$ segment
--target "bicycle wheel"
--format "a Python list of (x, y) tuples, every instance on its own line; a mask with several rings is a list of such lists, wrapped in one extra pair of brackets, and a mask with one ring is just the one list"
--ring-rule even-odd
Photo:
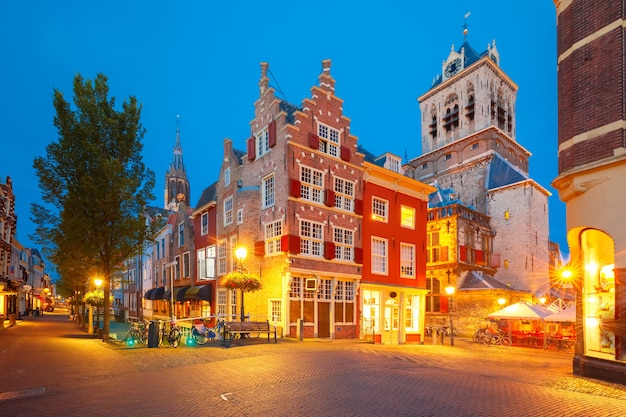
[(193, 334), (194, 339), (197, 344), (202, 345), (206, 343), (209, 339), (208, 334), (208, 330), (207, 333), (201, 333), (194, 329)]
[(507, 336), (503, 336), (501, 339), (501, 344), (504, 346), (511, 346), (512, 344), (512, 339)]
[(175, 348), (177, 348), (179, 345), (181, 337), (180, 330), (176, 329), (172, 329), (169, 334), (169, 344)]
[(146, 326), (141, 333), (141, 335), (140, 342), (145, 345), (146, 343), (147, 345), (149, 334), (149, 330)]

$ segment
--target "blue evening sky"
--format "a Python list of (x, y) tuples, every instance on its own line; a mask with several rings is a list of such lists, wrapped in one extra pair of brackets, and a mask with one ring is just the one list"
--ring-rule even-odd
[(45, 155), (45, 146), (58, 138), (53, 119), (52, 92), (56, 87), (71, 101), (73, 77), (78, 73), (91, 80), (100, 72), (107, 76), (111, 93), (119, 104), (133, 94), (143, 106), (141, 123), (148, 130), (144, 139), (144, 163), (156, 173), (155, 205), (163, 206), (164, 175), (171, 162), (178, 114), (184, 160), (191, 185), (191, 201), (194, 206), (202, 190), (217, 179), (224, 137), (232, 139), (236, 148), (244, 150), (259, 89), (260, 61), (270, 62), (271, 84), (290, 102), (299, 106), (317, 80), (323, 58), (332, 60), (331, 74), (336, 81), (336, 95), (344, 100), (344, 115), (352, 120), (351, 131), (365, 148), (377, 155), (388, 151), (411, 159), (421, 154), (420, 115), (417, 99), (429, 89), (452, 45), (458, 48), (463, 41), (462, 28), (467, 11), (468, 41), (480, 54), (494, 38), (501, 58), (500, 66), (519, 87), (517, 103), (517, 141), (531, 153), (530, 176), (550, 191), (550, 237), (567, 253), (565, 233), (565, 207), (550, 184), (557, 174), (556, 11), (552, 0), (532, 1), (473, 0), (425, 1), (322, 0), (309, 2), (275, 0), (270, 2), (236, 0), (226, 1), (109, 0), (18, 1), (0, 0), (0, 141), (1, 145), (0, 182), (12, 176), (18, 217), (18, 240), (29, 247), (34, 227), (30, 221), (30, 204), (39, 200), (38, 180), (32, 167), (34, 157)]

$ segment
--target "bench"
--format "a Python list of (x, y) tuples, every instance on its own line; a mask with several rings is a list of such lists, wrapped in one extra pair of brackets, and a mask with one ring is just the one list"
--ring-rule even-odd
[(224, 334), (223, 341), (223, 345), (230, 346), (232, 340), (238, 335), (240, 339), (250, 338), (250, 334), (256, 333), (258, 338), (261, 333), (267, 333), (268, 343), (270, 342), (270, 335), (274, 334), (274, 342), (277, 343), (277, 331), (275, 325), (270, 325), (269, 321), (256, 322), (252, 321), (245, 322), (225, 322), (223, 330)]

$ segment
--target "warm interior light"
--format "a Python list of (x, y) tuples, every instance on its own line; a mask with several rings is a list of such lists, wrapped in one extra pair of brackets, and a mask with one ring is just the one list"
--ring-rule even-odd
[(539, 300), (540, 304), (545, 304), (546, 300), (546, 297), (540, 297)]
[(499, 298), (498, 300), (498, 304), (502, 306), (506, 303), (506, 300), (503, 298)]

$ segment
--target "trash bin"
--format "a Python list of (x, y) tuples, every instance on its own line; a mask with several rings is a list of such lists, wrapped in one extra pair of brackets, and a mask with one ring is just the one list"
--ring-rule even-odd
[(158, 347), (158, 321), (154, 320), (152, 320), (149, 325), (148, 340), (148, 348), (154, 348)]

